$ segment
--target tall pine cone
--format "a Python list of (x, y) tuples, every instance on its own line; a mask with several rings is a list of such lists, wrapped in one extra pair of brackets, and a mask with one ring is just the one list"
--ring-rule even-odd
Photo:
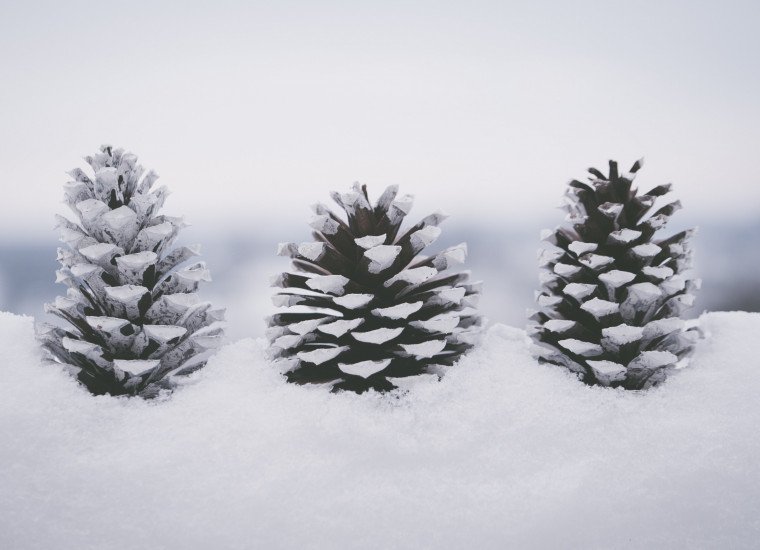
[(166, 187), (152, 188), (158, 176), (152, 171), (145, 173), (136, 156), (110, 146), (102, 146), (99, 153), (85, 159), (92, 169), (92, 176), (78, 168), (69, 173), (73, 179), (65, 188), (65, 201), (80, 220), (78, 225), (61, 216), (57, 217), (64, 246), (57, 251), (62, 268), (57, 272), (57, 281), (68, 285), (68, 294), (45, 306), (47, 311), (60, 317), (70, 326), (66, 329), (42, 324), (38, 330), (38, 336), (55, 361), (66, 365), (93, 394), (155, 396), (160, 389), (173, 387), (176, 376), (188, 374), (202, 367), (209, 353), (221, 341), (223, 310), (213, 309), (210, 303), (200, 301), (196, 293), (200, 282), (210, 280), (209, 273), (202, 261), (177, 270), (182, 264), (198, 254), (194, 247), (170, 248), (183, 225), (182, 219), (157, 214), (168, 193)]
[(678, 316), (691, 305), (700, 281), (692, 279), (690, 272), (692, 260), (691, 239), (695, 230), (687, 230), (661, 240), (653, 238), (680, 206), (678, 201), (666, 205), (651, 213), (657, 199), (670, 192), (671, 184), (658, 186), (641, 196), (633, 185), (634, 176), (642, 166), (642, 161), (635, 162), (629, 173), (619, 174), (617, 163), (610, 160), (608, 176), (592, 168), (589, 184), (572, 180), (566, 193), (569, 225), (548, 233), (544, 240), (554, 246), (542, 250), (540, 255), (543, 289), (536, 297), (540, 310), (530, 318), (538, 323), (530, 328), (540, 360), (566, 367), (575, 372), (587, 383), (631, 389), (642, 389), (660, 382), (691, 350), (698, 333), (696, 328), (688, 328)]
[(351, 192), (344, 194), (333, 193), (332, 197), (346, 212), (346, 222), (321, 204), (314, 206), (315, 215), (310, 224), (316, 241), (299, 245), (289, 243), (280, 245), (279, 254), (292, 257), (294, 270), (304, 273), (282, 273), (273, 284), (284, 289), (274, 297), (275, 305), (290, 308), (269, 318), (270, 354), (284, 365), (289, 382), (333, 384), (333, 390), (350, 390), (360, 393), (370, 389), (387, 391), (395, 388), (391, 378), (438, 372), (438, 367), (451, 365), (472, 346), (480, 324), (480, 318), (474, 309), (480, 292), (480, 284), (468, 284), (468, 272), (444, 273), (448, 268), (464, 263), (467, 245), (460, 244), (431, 257), (417, 256), (442, 233), (438, 226), (446, 217), (440, 213), (432, 214), (401, 234), (400, 227), (412, 204), (412, 196), (397, 197), (397, 186), (389, 187), (373, 207), (370, 203), (366, 187), (355, 184)]

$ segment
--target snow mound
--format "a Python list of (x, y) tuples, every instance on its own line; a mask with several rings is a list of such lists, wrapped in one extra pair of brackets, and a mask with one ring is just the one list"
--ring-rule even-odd
[(760, 314), (716, 313), (702, 318), (708, 337), (699, 344), (692, 366), (671, 377), (664, 386), (642, 393), (584, 386), (560, 368), (539, 365), (531, 359), (524, 331), (497, 325), (488, 331), (481, 346), (438, 382), (432, 376), (409, 380), (396, 396), (329, 394), (324, 388), (287, 385), (263, 358), (262, 341), (246, 340), (228, 346), (170, 398), (153, 402), (90, 396), (61, 370), (42, 365), (33, 337), (32, 319), (0, 313), (0, 548), (69, 549), (428, 548), (753, 548), (758, 543), (760, 508), (760, 358)]

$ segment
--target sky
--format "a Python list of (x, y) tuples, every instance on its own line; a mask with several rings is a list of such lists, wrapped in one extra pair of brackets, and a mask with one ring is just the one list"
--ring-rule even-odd
[(237, 235), (307, 220), (309, 203), (328, 200), (330, 190), (346, 190), (355, 180), (367, 184), (375, 197), (390, 183), (417, 197), (417, 215), (441, 208), (462, 222), (518, 223), (553, 217), (567, 181), (614, 157), (627, 166), (643, 155), (642, 188), (672, 181), (691, 219), (760, 219), (760, 32), (760, 4), (750, 1), (583, 1), (567, 2), (315, 2), (77, 2), (0, 2), (0, 165), (2, 169), (0, 240), (51, 237), (53, 213), (65, 211), (60, 199), (67, 172), (105, 141), (138, 153), (144, 166), (156, 169), (173, 192), (166, 213), (181, 214), (206, 231)]

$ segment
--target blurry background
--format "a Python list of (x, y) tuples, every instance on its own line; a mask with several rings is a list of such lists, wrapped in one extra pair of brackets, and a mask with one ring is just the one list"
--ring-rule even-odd
[(473, 276), (486, 282), (483, 309), (492, 320), (522, 326), (537, 287), (535, 254), (540, 229), (562, 223), (563, 213), (556, 209), (567, 181), (615, 157), (626, 168), (642, 155), (647, 159), (637, 181), (643, 189), (671, 181), (685, 208), (675, 216), (672, 230), (698, 224), (697, 268), (705, 283), (693, 313), (708, 309), (760, 310), (760, 74), (760, 6), (754, 1), (402, 2), (293, 2), (131, 2), (0, 2), (0, 156), (2, 176), (0, 203), (0, 309), (42, 317), (42, 304), (65, 290), (54, 285), (56, 235), (52, 229), (54, 213), (67, 213), (61, 201), (65, 173), (105, 141), (138, 153), (144, 166), (155, 168), (173, 192), (164, 212), (184, 216), (193, 224), (182, 236), (184, 243), (200, 242), (215, 278), (203, 295), (228, 308), (232, 338), (261, 334), (270, 294), (268, 277), (287, 268), (287, 260), (273, 256), (278, 242), (308, 240), (308, 206), (361, 180), (376, 198), (389, 183), (417, 196), (413, 219), (440, 208), (451, 214), (439, 245), (469, 241)]

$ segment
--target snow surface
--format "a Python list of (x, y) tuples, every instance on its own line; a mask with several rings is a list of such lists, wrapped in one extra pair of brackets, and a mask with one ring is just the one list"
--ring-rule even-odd
[(438, 381), (428, 376), (405, 380), (406, 392), (388, 396), (329, 393), (326, 388), (288, 385), (263, 358), (263, 341), (244, 340), (228, 346), (168, 399), (150, 402), (108, 397), (91, 397), (60, 369), (42, 365), (33, 337), (32, 319), (0, 313), (0, 548), (58, 550), (314, 548), (756, 548), (760, 530), (760, 399), (760, 314), (714, 313), (701, 318), (708, 337), (699, 344), (692, 365), (653, 390), (638, 392), (586, 387), (561, 368), (539, 365), (530, 357), (524, 331), (497, 325), (488, 330), (480, 347)]

